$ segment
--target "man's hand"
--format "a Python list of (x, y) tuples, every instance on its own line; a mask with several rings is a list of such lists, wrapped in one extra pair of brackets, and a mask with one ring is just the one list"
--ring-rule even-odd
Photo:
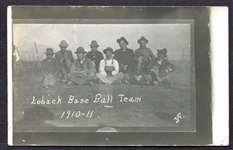
[(121, 69), (126, 70), (128, 66), (129, 65), (125, 65), (120, 63), (118, 64), (123, 68)]

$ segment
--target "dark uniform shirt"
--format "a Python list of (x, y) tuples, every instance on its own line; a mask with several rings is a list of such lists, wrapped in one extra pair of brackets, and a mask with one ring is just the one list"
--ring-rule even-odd
[(51, 74), (55, 77), (57, 77), (60, 71), (60, 67), (58, 61), (56, 59), (52, 58), (50, 59), (52, 60), (48, 60), (48, 58), (47, 58), (43, 60), (41, 66), (42, 73), (43, 77), (48, 76), (46, 75)]
[(86, 58), (88, 58), (92, 61), (94, 62), (95, 66), (97, 72), (99, 72), (99, 67), (100, 61), (104, 58), (102, 53), (98, 51), (91, 51), (86, 54)]
[(140, 66), (136, 60), (135, 60), (133, 61), (132, 62), (127, 68), (125, 72), (126, 73), (130, 75), (141, 75), (149, 73), (148, 72), (144, 66), (142, 65), (144, 64), (140, 64)]
[(154, 58), (154, 60), (153, 58), (149, 64), (148, 63), (147, 69), (149, 70), (153, 69), (153, 66), (155, 66), (159, 69), (159, 73), (161, 76), (165, 76), (169, 74), (171, 72), (167, 72), (167, 69), (171, 68), (170, 69), (172, 73), (175, 69), (175, 65), (170, 62), (167, 58), (162, 59), (164, 60), (159, 60), (158, 58)]
[(114, 60), (115, 58), (118, 62), (119, 63), (126, 65), (128, 65), (133, 61), (134, 61), (133, 51), (134, 52), (132, 49), (127, 49), (129, 48), (125, 49), (125, 51), (121, 50), (123, 49), (118, 49), (116, 50), (114, 56)]

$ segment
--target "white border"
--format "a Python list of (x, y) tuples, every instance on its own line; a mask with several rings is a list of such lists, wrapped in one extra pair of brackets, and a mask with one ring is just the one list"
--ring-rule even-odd
[[(213, 116), (212, 120), (213, 124), (213, 145), (221, 145), (225, 146), (229, 145), (229, 65), (228, 48), (229, 50), (228, 43), (228, 18), (229, 12), (228, 7), (210, 7), (210, 22), (211, 44), (211, 53), (210, 57), (211, 61), (212, 79), (212, 112)], [(13, 123), (12, 125), (13, 117), (13, 113), (12, 115), (13, 109), (12, 98), (13, 94), (12, 77), (12, 19), (12, 15), (11, 6), (8, 6), (7, 11), (7, 38), (8, 44), (7, 42), (8, 47), (7, 52), (8, 52), (7, 59), (8, 91), (8, 145), (13, 145)]]
[(8, 86), (8, 100), (7, 98), (8, 106), (8, 145), (13, 146), (13, 115), (12, 113), (13, 111), (12, 106), (13, 108), (12, 99), (13, 93), (12, 76), (12, 11), (11, 6), (8, 6), (7, 11), (7, 48), (7, 68)]
[(228, 53), (229, 49), (228, 45), (229, 41), (228, 37), (228, 16), (229, 12), (228, 7), (210, 7), (210, 21), (211, 43), (211, 66), (212, 74), (211, 72), (212, 78), (212, 115), (213, 115), (212, 119), (213, 127), (212, 126), (213, 134), (213, 140), (212, 145), (217, 146), (221, 145), (225, 146), (229, 145), (229, 57)]

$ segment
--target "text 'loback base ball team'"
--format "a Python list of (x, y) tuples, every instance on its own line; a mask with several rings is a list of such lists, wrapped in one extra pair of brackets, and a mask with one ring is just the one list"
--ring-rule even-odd
[(63, 39), (59, 45), (61, 50), (55, 53), (55, 58), (53, 58), (54, 53), (52, 48), (46, 49), (47, 58), (43, 60), (42, 64), (42, 68), (43, 84), (45, 88), (56, 86), (59, 81), (61, 81), (70, 85), (76, 84), (77, 85), (82, 85), (86, 84), (93, 85), (94, 83), (107, 84), (119, 84), (123, 83), (128, 84), (133, 84), (156, 85), (154, 86), (161, 85), (170, 86), (171, 82), (168, 80), (170, 76), (174, 70), (175, 66), (167, 59), (167, 49), (157, 50), (157, 56), (156, 58), (151, 49), (146, 47), (148, 40), (144, 37), (142, 37), (137, 41), (140, 47), (134, 51), (126, 46), (130, 43), (123, 37), (117, 39), (118, 45), (119, 43), (120, 48), (114, 51), (111, 47), (108, 47), (102, 51), (106, 56), (105, 60), (103, 55), (98, 49), (99, 45), (98, 45), (97, 41), (93, 40), (90, 45), (91, 51), (87, 53), (83, 47), (78, 47), (75, 53), (77, 54), (78, 59), (74, 60), (73, 55), (71, 51), (66, 48), (70, 45)]

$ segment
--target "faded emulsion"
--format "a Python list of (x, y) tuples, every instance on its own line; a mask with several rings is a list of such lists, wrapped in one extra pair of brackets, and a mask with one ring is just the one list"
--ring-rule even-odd
[[(12, 36), (13, 54), (12, 60), (13, 64), (13, 131), (17, 132), (15, 138), (17, 144), (24, 145), (17, 140), (21, 133), (33, 132), (43, 135), (51, 132), (68, 135), (85, 133), (94, 139), (100, 135), (97, 141), (102, 144), (106, 142), (106, 137), (112, 145), (120, 145), (114, 142), (111, 134), (106, 135), (101, 132), (117, 132), (117, 137), (123, 145), (133, 144), (134, 139), (142, 145), (153, 145), (150, 138), (150, 144), (146, 143), (147, 135), (152, 135), (160, 145), (166, 145), (165, 139), (169, 139), (169, 144), (182, 143), (179, 139), (181, 134), (188, 139), (186, 135), (194, 135), (202, 129), (197, 121), (197, 117), (200, 104), (198, 101), (203, 100), (202, 95), (196, 95), (196, 90), (200, 93), (208, 92), (207, 82), (200, 82), (208, 79), (208, 72), (205, 68), (208, 44), (207, 31), (201, 28), (207, 23), (200, 18), (202, 13), (207, 16), (207, 8), (144, 8), (140, 11), (135, 8), (127, 8), (129, 12), (139, 15), (135, 19), (131, 17), (122, 15), (126, 11), (119, 11), (119, 16), (111, 14), (115, 11), (111, 8), (103, 8), (104, 13), (110, 12), (112, 18), (105, 15), (100, 16), (100, 9), (91, 9), (86, 15), (90, 17), (85, 17), (80, 14), (75, 18), (70, 14), (65, 18), (59, 19), (55, 17), (44, 16), (39, 19), (34, 17), (28, 18), (17, 17), (17, 12), (25, 7), (14, 7), (13, 12)], [(81, 138), (78, 145), (94, 145)], [(133, 134), (132, 141), (126, 139), (125, 133)], [(201, 40), (200, 32), (203, 31), (203, 44), (197, 45)], [(63, 141), (57, 143), (53, 141), (54, 145), (67, 145)], [(38, 13), (38, 9), (32, 7), (32, 12)], [(90, 8), (72, 8), (78, 11)], [(206, 104), (201, 107), (208, 109)], [(56, 11), (61, 14), (60, 8)], [(44, 6), (42, 10), (48, 11)], [(118, 11), (124, 9), (117, 7)], [(147, 11), (150, 15), (145, 16)], [(208, 93), (206, 97), (208, 104)], [(203, 30), (198, 31), (197, 27)], [(202, 79), (198, 78), (203, 74)], [(204, 47), (203, 51), (199, 50)]]

